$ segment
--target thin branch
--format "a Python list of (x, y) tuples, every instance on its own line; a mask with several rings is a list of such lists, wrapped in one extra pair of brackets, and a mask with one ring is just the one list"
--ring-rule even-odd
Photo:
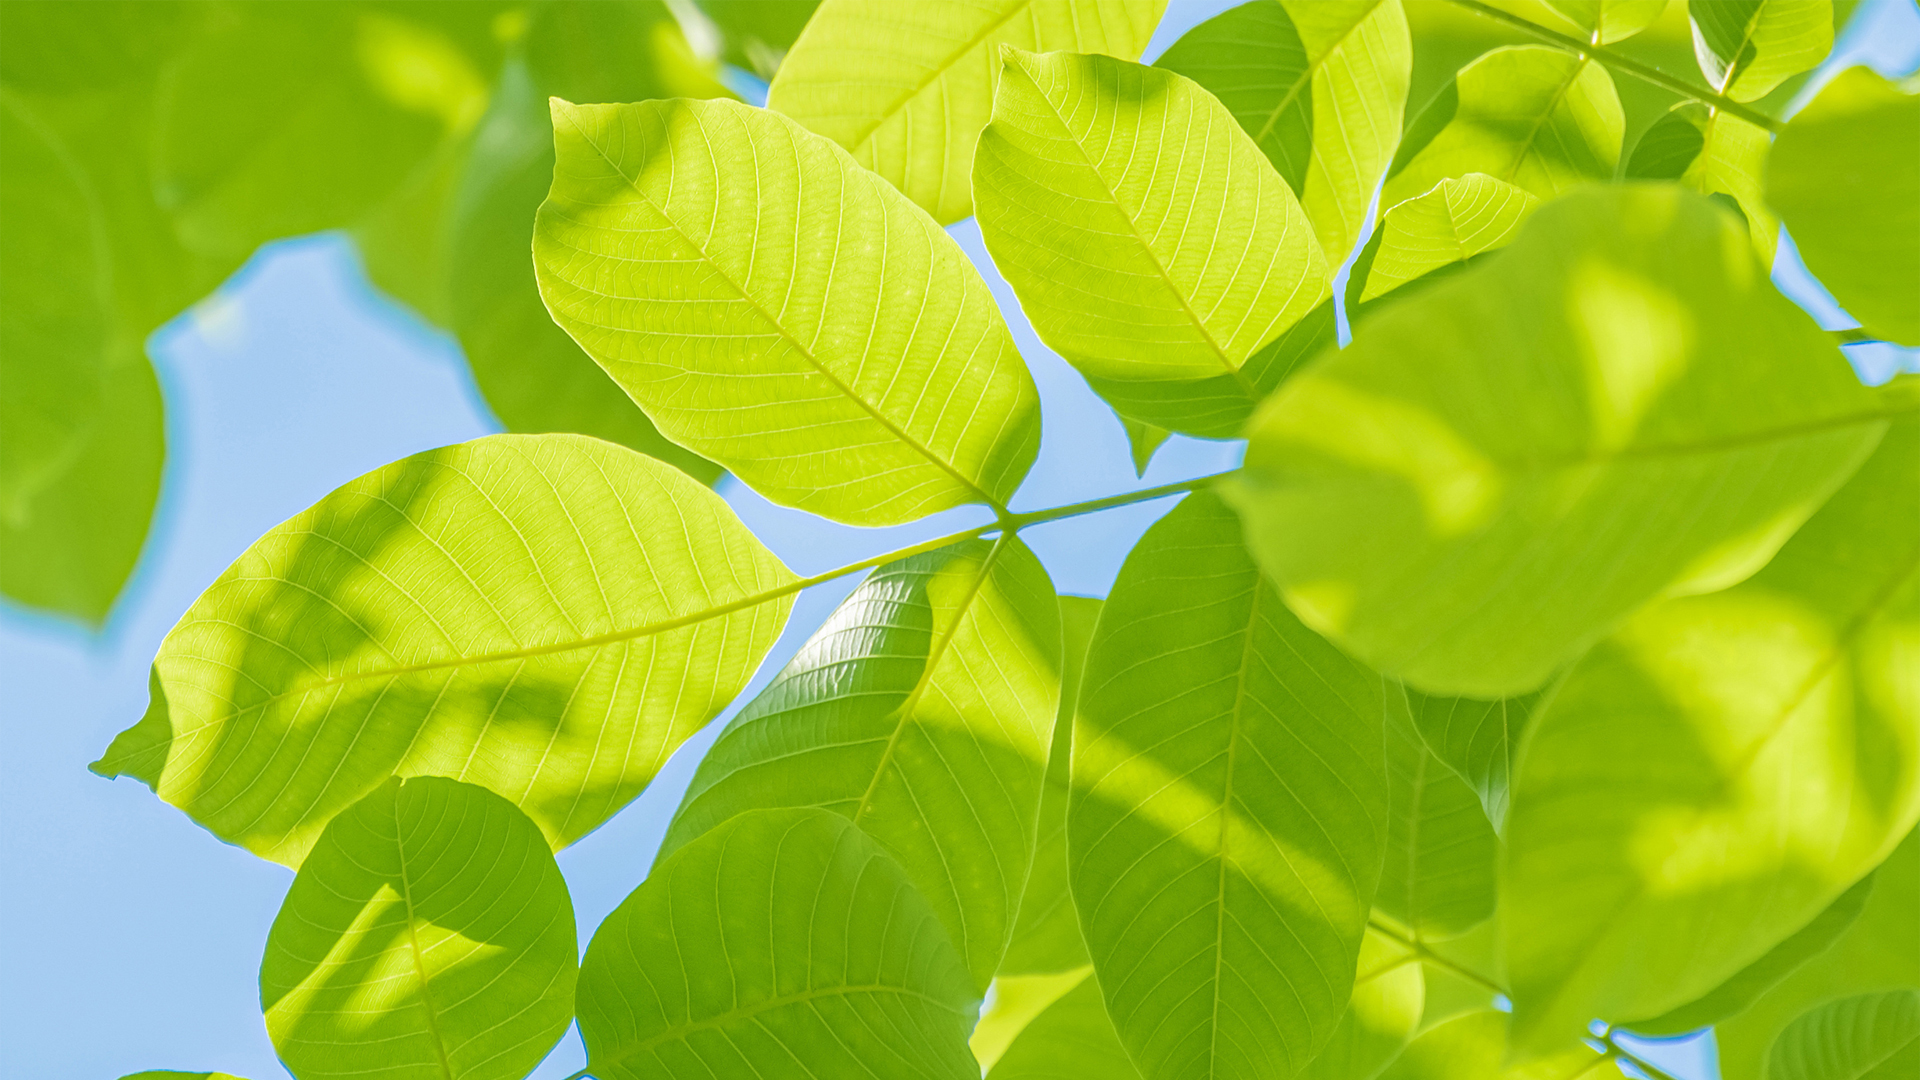
[(1424, 962), (1446, 970), (1464, 979), (1502, 996), (1508, 996), (1506, 988), (1491, 979), (1433, 951), (1423, 943), (1376, 919), (1369, 918), (1368, 927), (1414, 952)]
[(1561, 33), (1475, 0), (1447, 0), (1452, 3), (1484, 17), (1505, 23), (1531, 36), (1603, 62), (1607, 66), (1668, 90), (1684, 98), (1705, 104), (1776, 134), (1785, 127), (1782, 122), (1742, 103), (1708, 89), (1692, 84), (1602, 46)]
[(1196, 490), (1236, 471), (1230, 470), (1224, 472), (1128, 493), (1037, 511), (1010, 515), (1011, 528), (1016, 530), (1053, 521), (1147, 501)]

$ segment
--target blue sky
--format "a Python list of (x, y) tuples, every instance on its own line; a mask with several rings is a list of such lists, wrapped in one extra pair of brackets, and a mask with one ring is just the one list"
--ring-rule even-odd
[[(0, 608), (0, 748), (8, 782), (0, 787), (5, 870), (0, 886), (0, 1072), (9, 1077), (112, 1077), (146, 1068), (219, 1069), (257, 1080), (283, 1077), (262, 1024), (255, 988), (259, 953), (292, 872), (213, 839), (133, 781), (107, 782), (84, 771), (113, 735), (139, 717), (147, 702), (147, 665), (168, 628), (204, 586), (261, 533), (354, 476), (411, 453), (497, 431), (454, 343), (369, 288), (345, 239), (325, 234), (265, 248), (214, 296), (158, 333), (149, 345), (167, 395), (169, 451), (162, 505), (139, 571), (105, 631), (97, 635), (13, 608)], [(1237, 464), (1239, 445), (1173, 439), (1143, 480), (1133, 477), (1120, 425), (1065, 364), (1037, 342), (967, 221), (951, 230), (992, 282), (1042, 392), (1045, 420), (1042, 454), (1015, 507), (1052, 505), (1214, 472)], [(686, 744), (654, 786), (619, 817), (560, 856), (580, 920), (581, 941), (640, 879), (695, 761), (723, 721)], [(853, 530), (770, 505), (735, 483), (721, 489), (751, 528), (797, 571), (807, 574), (964, 527), (981, 518), (965, 509), (892, 530)], [(1036, 528), (1025, 535), (1063, 592), (1104, 595), (1133, 541), (1172, 503), (1164, 501)], [(1841, 50), (1871, 49), (1882, 70), (1911, 70), (1920, 60), (1920, 11), (1911, 0), (1870, 0), (1869, 26), (1853, 26)], [(855, 584), (850, 578), (805, 593), (748, 699)], [(1234, 0), (1175, 1), (1149, 55)], [(1775, 276), (1829, 325), (1849, 325), (1795, 268), (1789, 253)], [(1708, 1077), (1709, 1042), (1653, 1050), (1688, 1080)], [(1913, 356), (1866, 348), (1854, 358), (1874, 382)], [(556, 1079), (580, 1066), (579, 1044), (571, 1034), (536, 1075)]]

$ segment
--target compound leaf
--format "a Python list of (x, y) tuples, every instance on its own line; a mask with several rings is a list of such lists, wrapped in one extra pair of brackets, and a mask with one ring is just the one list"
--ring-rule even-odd
[(1155, 65), (1189, 77), (1218, 98), (1253, 139), (1297, 195), (1330, 262), (1341, 262), (1360, 234), (1372, 194), (1400, 139), (1412, 61), (1411, 43), (1401, 0), (1252, 0), (1198, 25), (1168, 49)]
[(663, 1076), (754, 1076), (775, 1080), (857, 1075), (882, 1080), (979, 1080), (966, 1040), (979, 999), (939, 920), (897, 865), (854, 824), (841, 815), (813, 809), (754, 810), (732, 818), (672, 854), (600, 925), (582, 962), (578, 993), (580, 1029), (592, 1075), (610, 1080)]
[(1297, 199), (1222, 105), (1193, 81), (1168, 71), (1095, 55), (1009, 52), (990, 122), (981, 134), (974, 177), (982, 237), (1042, 340), (1087, 375), (1116, 380), (1188, 380), (1237, 374), (1252, 354), (1297, 322), (1327, 296), (1330, 273)]
[(1379, 228), (1380, 243), (1372, 255), (1358, 299), (1364, 304), (1445, 266), (1459, 263), (1509, 244), (1541, 200), (1523, 190), (1481, 173), (1470, 173), (1463, 177), (1443, 180), (1430, 191), (1388, 209)]
[(1836, 298), (1869, 332), (1909, 345), (1920, 345), (1920, 162), (1909, 150), (1920, 141), (1920, 94), (1904, 93), (1866, 68), (1843, 71), (1788, 123), (1775, 145), (1766, 176), (1766, 198), (1784, 219), (1807, 265)]
[(1715, 90), (1740, 102), (1760, 99), (1791, 76), (1816, 67), (1831, 51), (1835, 24), (1831, 0), (1722, 0), (1718, 2), (1689, 4), (1688, 11), (1693, 30), (1695, 54), (1705, 79)]
[(1033, 460), (1039, 437), (1038, 393), (985, 284), (957, 244), (908, 201), (833, 144), (774, 112), (730, 102), (684, 100), (580, 106), (554, 100), (558, 155), (553, 188), (539, 212), (533, 248), (542, 294), (555, 318), (646, 411), (665, 436), (723, 466), (770, 500), (856, 525), (895, 524), (967, 502), (1005, 503)]
[(796, 589), (794, 577), (746, 531), (723, 501), (672, 467), (620, 447), (579, 436), (501, 435), (414, 455), (347, 484), (260, 539), (199, 598), (161, 644), (146, 717), (116, 738), (94, 772), (136, 777), (222, 839), (297, 866), (331, 817), (394, 776), (439, 775), (479, 783), (519, 804), (557, 848), (587, 833), (640, 792), (674, 748), (737, 695), (778, 634)]
[(1856, 381), (1828, 337), (1771, 287), (1743, 232), (1707, 199), (1669, 187), (1638, 186), (1584, 191), (1543, 208), (1501, 256), (1393, 305), (1358, 326), (1351, 346), (1288, 381), (1252, 422), (1246, 469), (1228, 487), (1256, 553), (1296, 614), (1361, 660), (1428, 693), (1495, 699), (1529, 692), (1626, 614), (1657, 596), (1725, 587), (1756, 570), (1872, 449), (1892, 412)]
[(888, 563), (853, 592), (770, 685), (732, 720), (703, 760), (662, 844), (662, 858), (746, 809), (767, 807), (821, 807), (849, 817), (898, 861), (950, 933), (980, 991), (984, 991), (1000, 963), (1018, 914), (1033, 852), (1037, 815), (1061, 683), (1061, 632), (1056, 595), (1040, 563), (1019, 539), (968, 541)]
[(277, 1053), (298, 1080), (361, 1077), (372, 1071), (402, 1080), (517, 1080), (533, 1070), (572, 1022), (577, 950), (574, 915), (568, 891), (540, 829), (510, 802), (482, 788), (438, 777), (388, 781), (332, 819), (302, 866), (269, 933), (260, 974), (261, 1002)]
[(1120, 1041), (1146, 1078), (1289, 1077), (1327, 1044), (1349, 1003), (1358, 952), (1380, 866), (1386, 807), (1380, 681), (1294, 620), (1245, 552), (1233, 514), (1213, 494), (1201, 491), (1153, 526), (1127, 559), (1097, 625), (1082, 688), (1068, 820), (1070, 876), (1087, 944)]
[(1920, 989), (1857, 996), (1832, 1002), (1805, 1013), (1782, 1032), (1769, 1054), (1769, 1080), (1900, 1080), (1920, 1073)]
[(1604, 67), (1584, 57), (1541, 45), (1495, 48), (1462, 69), (1413, 122), (1397, 154), (1380, 197), (1380, 206), (1391, 207), (1428, 191), (1443, 180), (1482, 172), (1547, 200), (1578, 185), (1612, 180), (1622, 143), (1625, 119), (1611, 79)]
[(1502, 925), (1518, 1043), (1531, 1046), (1595, 1018), (1654, 1015), (1699, 998), (1797, 932), (1886, 857), (1920, 817), (1920, 521), (1920, 420), (1904, 420), (1850, 482), (1751, 579), (1722, 592), (1663, 601), (1640, 612), (1578, 662), (1534, 720), (1521, 751), (1505, 853)]
[(768, 106), (846, 148), (860, 164), (883, 177), (944, 225), (972, 214), (975, 144), (990, 115), (1001, 68), (1002, 45), (1038, 52), (1100, 53), (1131, 60), (1139, 57), (1159, 20), (1167, 0), (968, 0), (962, 3), (903, 4), (890, 0), (825, 0), (782, 62), (768, 89)]

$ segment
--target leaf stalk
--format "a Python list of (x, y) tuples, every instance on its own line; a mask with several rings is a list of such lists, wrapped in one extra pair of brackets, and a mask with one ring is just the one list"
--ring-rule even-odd
[(1724, 95), (1690, 83), (1600, 45), (1564, 34), (1475, 0), (1447, 0), (1455, 5), (1487, 18), (1504, 23), (1533, 37), (1565, 48), (1670, 91), (1686, 99), (1702, 103), (1773, 133), (1779, 133), (1785, 126), (1781, 121)]

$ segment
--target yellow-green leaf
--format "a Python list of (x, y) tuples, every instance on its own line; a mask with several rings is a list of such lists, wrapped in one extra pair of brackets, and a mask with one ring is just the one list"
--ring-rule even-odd
[(1390, 208), (1382, 217), (1378, 250), (1374, 253), (1358, 300), (1371, 301), (1442, 267), (1461, 262), (1508, 244), (1541, 201), (1526, 191), (1482, 173), (1470, 173), (1463, 177), (1443, 180), (1430, 191)]
[(1792, 75), (1815, 68), (1828, 54), (1833, 44), (1834, 20), (1831, 0), (1707, 0), (1689, 5), (1696, 57), (1705, 78), (1713, 88), (1740, 102), (1760, 99)]

